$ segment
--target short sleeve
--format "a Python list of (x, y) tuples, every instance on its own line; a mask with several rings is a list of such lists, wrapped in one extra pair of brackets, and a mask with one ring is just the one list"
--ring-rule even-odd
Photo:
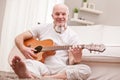
[(32, 33), (33, 37), (40, 37), (40, 34), (42, 34), (46, 28), (48, 26), (45, 24), (41, 24), (35, 27), (30, 28), (29, 32), (30, 31)]

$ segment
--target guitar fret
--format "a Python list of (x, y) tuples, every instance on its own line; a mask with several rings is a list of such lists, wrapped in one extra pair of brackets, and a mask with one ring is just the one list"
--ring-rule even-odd
[(42, 51), (46, 51), (55, 50), (68, 50), (70, 46), (71, 47), (73, 45), (69, 45), (67, 46), (52, 46), (48, 47), (50, 46), (46, 47), (43, 47)]

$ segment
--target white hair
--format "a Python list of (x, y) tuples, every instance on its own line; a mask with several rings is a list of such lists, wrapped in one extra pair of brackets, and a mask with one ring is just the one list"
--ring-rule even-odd
[(54, 11), (54, 9), (59, 6), (61, 6), (67, 9), (67, 13), (69, 14), (69, 9), (67, 5), (63, 4), (55, 4), (53, 8), (53, 13)]

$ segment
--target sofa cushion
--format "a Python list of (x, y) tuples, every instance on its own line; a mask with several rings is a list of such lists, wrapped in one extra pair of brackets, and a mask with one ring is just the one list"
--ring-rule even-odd
[(120, 46), (120, 26), (104, 26), (102, 39), (102, 43), (106, 44), (107, 45)]
[(83, 52), (83, 56), (82, 60), (85, 61), (99, 62), (120, 62), (120, 46), (106, 46), (106, 50), (102, 53), (103, 52), (94, 52), (90, 53), (88, 50), (84, 49)]
[(81, 43), (86, 43), (84, 44), (93, 43), (101, 43), (102, 39), (102, 32), (103, 28), (102, 25), (95, 25), (93, 26), (70, 26), (74, 31), (78, 33)]

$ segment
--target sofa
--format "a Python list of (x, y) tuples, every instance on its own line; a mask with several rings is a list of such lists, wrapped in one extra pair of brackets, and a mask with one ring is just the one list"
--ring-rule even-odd
[(105, 46), (105, 51), (103, 52), (94, 52), (94, 50), (91, 54), (90, 51), (86, 49), (83, 49), (83, 54), (82, 61), (81, 63), (89, 65), (91, 67), (92, 73), (88, 80), (119, 80), (120, 78), (119, 73), (120, 75), (120, 35), (119, 37), (120, 31), (120, 26), (116, 26), (100, 25), (92, 25), (90, 26), (71, 26), (69, 27), (73, 29), (72, 30), (76, 32), (79, 36), (79, 38), (81, 42), (81, 44), (104, 44)]

